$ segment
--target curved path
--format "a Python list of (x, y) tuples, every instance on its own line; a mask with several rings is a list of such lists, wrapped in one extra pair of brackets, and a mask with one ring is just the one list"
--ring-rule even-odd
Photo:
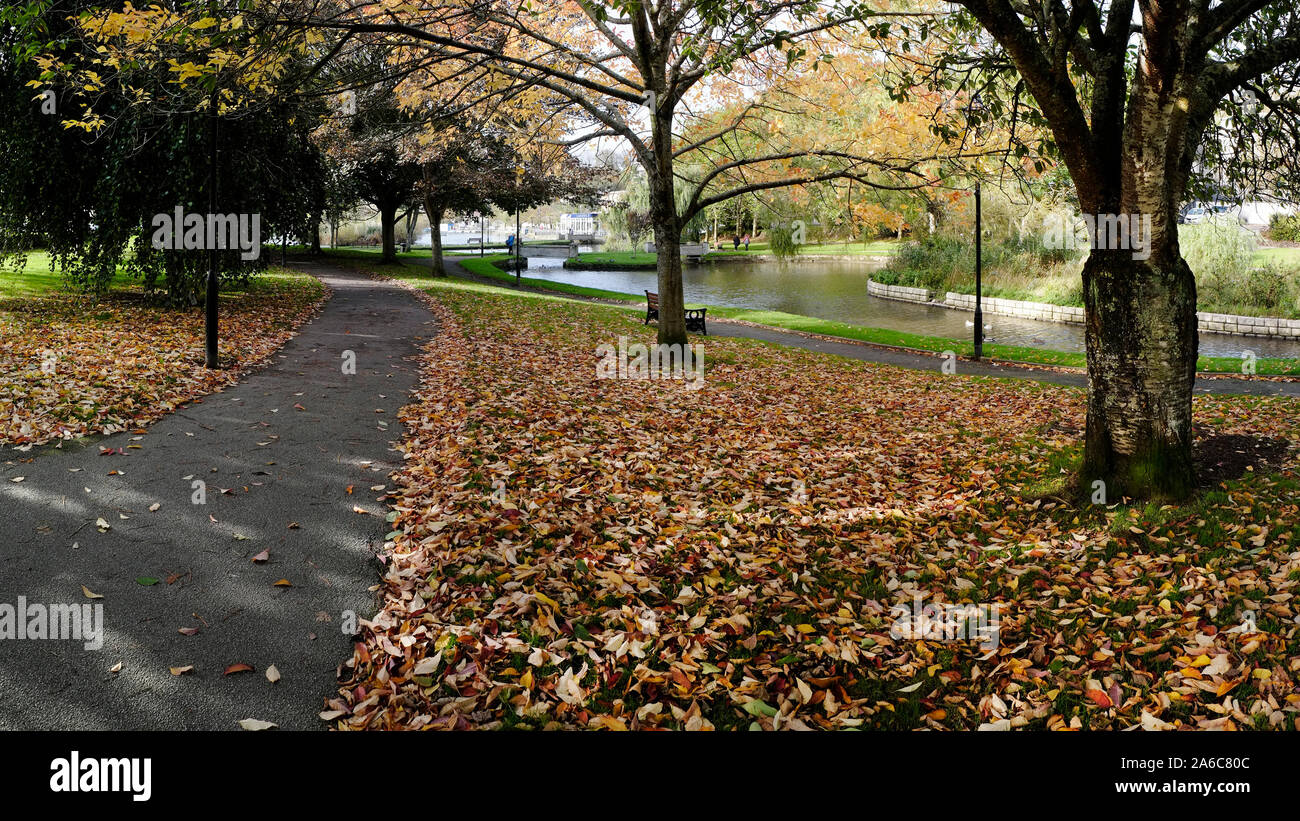
[[(238, 720), (255, 718), (298, 729), (321, 728), (322, 696), (334, 691), (336, 666), (350, 655), (350, 640), (340, 629), (347, 610), (365, 619), (374, 613), (375, 553), (387, 528), (377, 487), (401, 459), (389, 444), (402, 435), (395, 415), (417, 382), (416, 349), (436, 332), (432, 315), (401, 287), (327, 265), (300, 264), (335, 290), (323, 311), (280, 350), (266, 367), (233, 386), (165, 417), (139, 436), (127, 433), (26, 453), (5, 450), (0, 472), (0, 609), (19, 603), (103, 605), (104, 647), (88, 651), (81, 640), (0, 640), (0, 729), (238, 729)], [(343, 374), (344, 351), (355, 352), (355, 375)], [(206, 482), (206, 504), (194, 504), (195, 480)], [(273, 664), (282, 676), (274, 685), (264, 674)], [(236, 664), (249, 664), (253, 671), (222, 674)], [(188, 666), (194, 671), (173, 676), (168, 668)], [(101, 448), (124, 449), (122, 454), (101, 455)], [(85, 598), (82, 585), (103, 599)], [(251, 561), (266, 550), (269, 561)]]

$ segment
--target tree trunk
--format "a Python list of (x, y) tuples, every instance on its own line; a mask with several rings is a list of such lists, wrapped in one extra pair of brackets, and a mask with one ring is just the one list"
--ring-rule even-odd
[(311, 221), (310, 240), (310, 252), (312, 256), (320, 256), (322, 252), (320, 240), (321, 219), (319, 215), (314, 215)]
[(381, 207), (382, 264), (383, 263), (397, 263), (395, 241), (396, 205)]
[(681, 224), (676, 205), (672, 137), (672, 111), (666, 107), (656, 110), (652, 119), (652, 137), (655, 165), (647, 170), (650, 193), (650, 215), (653, 226), (657, 256), (657, 271), (659, 302), (658, 339), (659, 344), (687, 344), (680, 249)]
[(654, 230), (659, 300), (658, 339), (659, 344), (687, 344), (687, 337), (685, 327), (684, 301), (680, 244), (680, 228), (671, 178), (666, 183), (656, 176), (651, 183), (651, 213)]
[(444, 214), (444, 209), (429, 198), (425, 198), (425, 210), (430, 224), (431, 240), (431, 251), (432, 271), (434, 276), (443, 277), (447, 276), (444, 264), (441, 236), (441, 221)]
[(1124, 495), (1140, 498), (1184, 499), (1194, 488), (1191, 403), (1197, 353), (1196, 287), (1192, 272), (1175, 250), (1170, 261), (1167, 254), (1153, 253), (1150, 260), (1134, 260), (1129, 251), (1093, 251), (1083, 270), (1086, 319), (1086, 342), (1089, 378), (1086, 442), (1082, 474), (1084, 493), (1092, 492), (1094, 480), (1103, 480), (1108, 501)]
[[(1116, 243), (1097, 213), (1092, 252), (1083, 270), (1089, 386), (1085, 452), (1081, 478), (1093, 489), (1096, 479), (1104, 480), (1107, 501), (1123, 496), (1176, 500), (1187, 498), (1194, 489), (1192, 398), (1198, 349), (1196, 279), (1179, 251), (1176, 211), (1185, 186), (1186, 104), (1186, 72), (1180, 62), (1186, 43), (1177, 48), (1177, 27), (1155, 25), (1149, 30), (1129, 98), (1118, 161), (1120, 197), (1115, 203), (1112, 186), (1094, 186), (1094, 191), (1111, 191), (1094, 200), (1093, 211), (1104, 212), (1117, 205), (1120, 218), (1145, 221), (1145, 243), (1135, 243), (1131, 224), (1129, 243)], [(1079, 190), (1081, 204), (1088, 200), (1086, 187)], [(1132, 246), (1146, 244), (1139, 255)]]

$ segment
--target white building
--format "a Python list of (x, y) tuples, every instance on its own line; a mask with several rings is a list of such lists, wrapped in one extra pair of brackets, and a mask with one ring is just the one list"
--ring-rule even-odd
[(582, 235), (594, 235), (599, 227), (599, 215), (595, 213), (572, 213), (561, 215), (559, 219), (559, 232), (563, 235), (575, 234)]

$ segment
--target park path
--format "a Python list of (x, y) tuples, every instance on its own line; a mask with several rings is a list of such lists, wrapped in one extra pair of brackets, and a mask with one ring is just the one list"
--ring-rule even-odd
[[(936, 355), (899, 348), (798, 332), (731, 320), (710, 318), (708, 324), (709, 336), (749, 338), (858, 360), (919, 370), (939, 371), (944, 360)], [(956, 373), (961, 375), (1012, 378), (1083, 388), (1087, 386), (1087, 375), (1080, 370), (1025, 367), (1010, 364), (962, 359), (957, 362)], [(1194, 391), (1207, 394), (1278, 396), (1300, 397), (1300, 382), (1265, 377), (1241, 378), (1230, 376), (1197, 377)], [(500, 287), (511, 287), (499, 281), (476, 275), (455, 262), (454, 257), (443, 257), (450, 274)], [(547, 294), (554, 297), (605, 304), (628, 305), (599, 298), (575, 296), (524, 285), (520, 290)], [(423, 260), (416, 264), (429, 265)]]
[[(0, 604), (103, 604), (104, 645), (88, 651), (81, 641), (0, 640), (0, 729), (237, 729), (240, 719), (257, 718), (291, 730), (321, 728), (322, 697), (334, 691), (336, 667), (351, 654), (350, 640), (341, 629), (345, 611), (367, 619), (375, 610), (376, 556), (387, 528), (378, 490), (401, 460), (390, 444), (402, 436), (397, 412), (417, 383), (417, 348), (437, 331), (431, 313), (402, 287), (327, 265), (304, 263), (298, 266), (320, 277), (334, 292), (322, 312), (281, 349), (264, 369), (151, 425), (146, 435), (115, 434), (86, 445), (18, 452), (6, 448), (0, 472)], [(194, 479), (206, 482), (206, 504), (194, 504)], [(344, 351), (355, 352), (355, 375), (343, 374)], [(248, 664), (254, 671), (222, 675), (235, 664)], [(273, 685), (264, 674), (273, 664), (282, 677)], [(173, 676), (168, 668), (187, 666), (194, 671)], [(101, 448), (124, 449), (122, 454), (101, 455)], [(82, 585), (103, 599), (85, 599)], [(269, 561), (251, 561), (266, 550)]]

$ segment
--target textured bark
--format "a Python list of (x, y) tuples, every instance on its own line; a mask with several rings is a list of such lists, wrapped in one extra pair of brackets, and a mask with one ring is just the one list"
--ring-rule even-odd
[(445, 210), (430, 198), (426, 198), (424, 204), (427, 217), (430, 225), (431, 239), (431, 253), (432, 271), (434, 276), (445, 277), (446, 273), (443, 258), (443, 253), (440, 229)]
[(680, 249), (680, 228), (671, 181), (666, 185), (656, 180), (652, 184), (651, 212), (654, 229), (659, 299), (658, 342), (662, 344), (687, 344), (687, 337), (685, 326), (684, 303)]
[(647, 169), (650, 188), (650, 215), (654, 229), (659, 299), (658, 342), (662, 344), (687, 344), (685, 323), (680, 244), (681, 223), (677, 210), (674, 183), (674, 164), (672, 144), (671, 113), (661, 109), (654, 115), (652, 139), (655, 165)]
[[(1188, 136), (1187, 100), (1194, 80), (1184, 63), (1186, 27), (1176, 25), (1176, 9), (1144, 8), (1144, 51), (1135, 75), (1122, 130), (1122, 150), (1118, 153), (1120, 189), (1117, 203), (1112, 193), (1099, 203), (1098, 212), (1150, 216), (1151, 226), (1147, 260), (1134, 259), (1132, 250), (1093, 250), (1083, 272), (1086, 313), (1089, 397), (1083, 480), (1106, 482), (1108, 496), (1182, 499), (1195, 489), (1191, 409), (1198, 347), (1195, 280), (1178, 247), (1176, 209), (1185, 189), (1186, 169), (1182, 167)], [(1107, 192), (1106, 180), (1098, 179), (1088, 189)]]
[(393, 263), (397, 262), (395, 239), (396, 211), (398, 207), (394, 205), (381, 207), (381, 220), (382, 254), (381, 263)]
[(1127, 251), (1093, 252), (1083, 271), (1086, 312), (1086, 339), (1089, 379), (1086, 440), (1082, 476), (1087, 491), (1097, 478), (1105, 482), (1108, 500), (1121, 496), (1183, 498), (1193, 489), (1191, 401), (1197, 351), (1196, 291), (1192, 271), (1180, 257), (1165, 263), (1134, 260)]

